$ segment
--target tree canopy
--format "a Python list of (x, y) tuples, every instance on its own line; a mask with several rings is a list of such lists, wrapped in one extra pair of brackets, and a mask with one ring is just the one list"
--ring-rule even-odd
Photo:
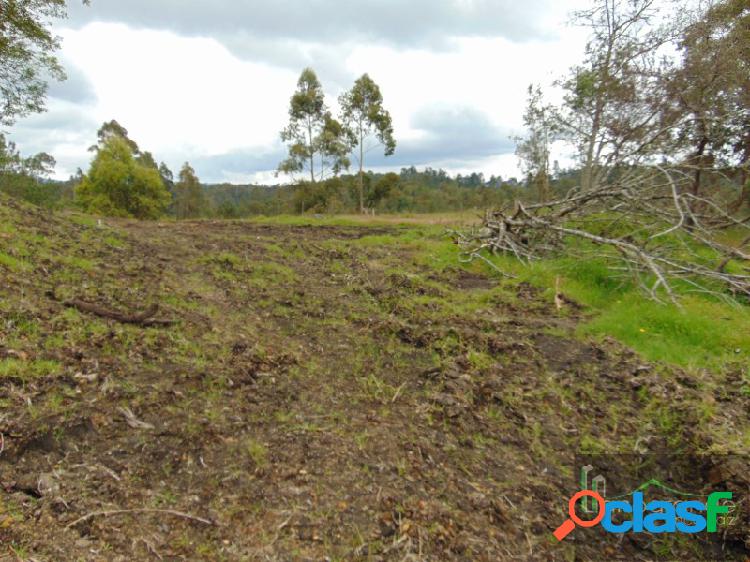
[(143, 219), (154, 219), (164, 214), (171, 197), (164, 185), (157, 169), (139, 163), (127, 141), (120, 136), (114, 135), (102, 141), (89, 170), (76, 190), (77, 201), (83, 209), (89, 212), (111, 216), (133, 217)]
[(356, 80), (351, 90), (341, 95), (339, 100), (342, 110), (342, 121), (351, 132), (354, 142), (354, 146), (358, 147), (360, 211), (364, 211), (365, 202), (363, 178), (365, 155), (376, 146), (366, 146), (367, 140), (373, 138), (383, 147), (385, 156), (393, 155), (396, 147), (396, 142), (393, 135), (392, 119), (388, 111), (383, 108), (383, 97), (379, 87), (367, 74), (363, 74), (360, 78)]
[(305, 68), (298, 79), (297, 88), (290, 101), (289, 123), (281, 132), (281, 139), (288, 144), (288, 156), (278, 167), (279, 172), (293, 175), (308, 171), (311, 184), (323, 178), (328, 174), (337, 175), (341, 170), (349, 167), (350, 163), (348, 158), (349, 146), (347, 131), (332, 115), (326, 108), (322, 86), (315, 73), (311, 68)]
[[(67, 13), (65, 0), (0, 0), (0, 80), (0, 125), (12, 125), (18, 118), (44, 110), (48, 78), (64, 80), (66, 76), (55, 54), (60, 45), (59, 39), (50, 30), (51, 20), (66, 18)], [(88, 4), (88, 0), (84, 0), (83, 4)]]

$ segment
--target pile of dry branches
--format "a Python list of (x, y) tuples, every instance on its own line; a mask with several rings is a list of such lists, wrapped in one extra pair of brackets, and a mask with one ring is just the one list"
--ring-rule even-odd
[(689, 191), (690, 171), (687, 167), (673, 168), (652, 166), (627, 169), (619, 172), (601, 185), (587, 191), (577, 188), (555, 200), (531, 204), (515, 203), (513, 207), (487, 212), (482, 229), (457, 234), (463, 260), (485, 259), (484, 253), (512, 255), (524, 263), (556, 255), (578, 255), (583, 259), (593, 256), (607, 259), (613, 275), (628, 275), (652, 298), (661, 301), (663, 296), (676, 303), (674, 287), (679, 281), (682, 291), (706, 292), (729, 299), (750, 298), (750, 217), (735, 217), (727, 211), (727, 205)]

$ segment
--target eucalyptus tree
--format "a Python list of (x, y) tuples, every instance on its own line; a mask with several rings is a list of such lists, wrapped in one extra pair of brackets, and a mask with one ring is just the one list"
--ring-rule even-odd
[(396, 142), (393, 136), (393, 129), (391, 116), (383, 106), (383, 98), (379, 87), (366, 73), (354, 82), (352, 89), (342, 94), (339, 99), (342, 113), (342, 121), (353, 136), (354, 146), (358, 148), (359, 179), (358, 183), (360, 211), (364, 212), (365, 208), (364, 185), (364, 163), (366, 154), (379, 146), (383, 147), (385, 156), (393, 155), (396, 147)]
[(155, 219), (164, 213), (172, 198), (162, 182), (158, 169), (139, 163), (131, 147), (123, 137), (115, 135), (105, 139), (96, 152), (88, 173), (83, 178), (75, 193), (78, 204), (86, 211), (103, 215)]
[[(129, 137), (129, 131), (117, 121), (113, 120), (103, 123), (97, 132), (97, 144), (91, 146), (88, 150), (91, 152), (96, 152), (107, 143), (108, 140), (115, 137), (123, 140), (128, 146), (132, 154), (137, 158), (141, 156), (141, 151), (137, 143)], [(146, 158), (153, 163), (153, 156), (149, 154)]]
[[(297, 88), (290, 101), (289, 116), (289, 123), (281, 132), (281, 139), (288, 144), (288, 156), (278, 167), (279, 172), (292, 175), (308, 171), (311, 184), (331, 173), (337, 175), (341, 170), (349, 167), (349, 160), (347, 156), (350, 150), (347, 131), (331, 114), (326, 107), (322, 85), (311, 68), (305, 68), (298, 79)], [(319, 169), (316, 176), (316, 165)]]

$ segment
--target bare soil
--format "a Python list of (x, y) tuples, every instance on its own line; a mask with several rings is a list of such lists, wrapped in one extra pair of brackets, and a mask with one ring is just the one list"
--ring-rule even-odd
[[(631, 449), (639, 437), (648, 437), (650, 447), (710, 448), (713, 443), (701, 427), (747, 419), (750, 400), (729, 382), (713, 399), (722, 401), (721, 413), (706, 421), (694, 405), (702, 403), (699, 375), (647, 363), (614, 341), (581, 341), (573, 335), (580, 310), (557, 311), (551, 298), (528, 285), (503, 284), (479, 272), (429, 266), (429, 248), (400, 241), (403, 227), (300, 227), (225, 221), (152, 223), (58, 217), (4, 200), (0, 250), (17, 261), (0, 267), (0, 429), (4, 442), (0, 460), (0, 560), (493, 560), (748, 560), (748, 529), (688, 545), (632, 535), (618, 541), (599, 529), (578, 530), (560, 544), (550, 534), (564, 519), (574, 480), (575, 451), (584, 444)], [(177, 320), (174, 326), (129, 325), (73, 309), (48, 296), (51, 289), (62, 299), (76, 298), (128, 314), (159, 304), (158, 318)], [(747, 473), (723, 475), (747, 492)], [(372, 236), (394, 238), (393, 244), (367, 243)], [(675, 423), (660, 426), (662, 415)]]

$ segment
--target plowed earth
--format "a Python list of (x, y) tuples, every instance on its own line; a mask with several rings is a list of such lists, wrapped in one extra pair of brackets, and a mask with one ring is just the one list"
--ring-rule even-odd
[[(306, 227), (235, 222), (146, 223), (57, 216), (3, 199), (0, 206), (0, 377), (0, 560), (537, 560), (541, 561), (747, 559), (748, 521), (727, 536), (683, 542), (653, 535), (611, 537), (599, 529), (578, 529), (560, 544), (550, 534), (565, 518), (574, 479), (574, 453), (582, 448), (633, 451), (635, 446), (695, 449), (716, 445), (702, 428), (724, 424), (729, 432), (748, 421), (750, 402), (729, 373), (709, 398), (722, 406), (705, 415), (698, 406), (707, 400), (700, 375), (648, 363), (613, 341), (582, 341), (573, 334), (583, 312), (572, 303), (560, 312), (547, 293), (450, 263), (450, 245), (438, 230), (416, 226)], [(157, 303), (157, 318), (177, 321), (171, 327), (124, 324), (63, 305), (74, 298), (133, 315)], [(721, 477), (747, 492), (747, 466)]]

